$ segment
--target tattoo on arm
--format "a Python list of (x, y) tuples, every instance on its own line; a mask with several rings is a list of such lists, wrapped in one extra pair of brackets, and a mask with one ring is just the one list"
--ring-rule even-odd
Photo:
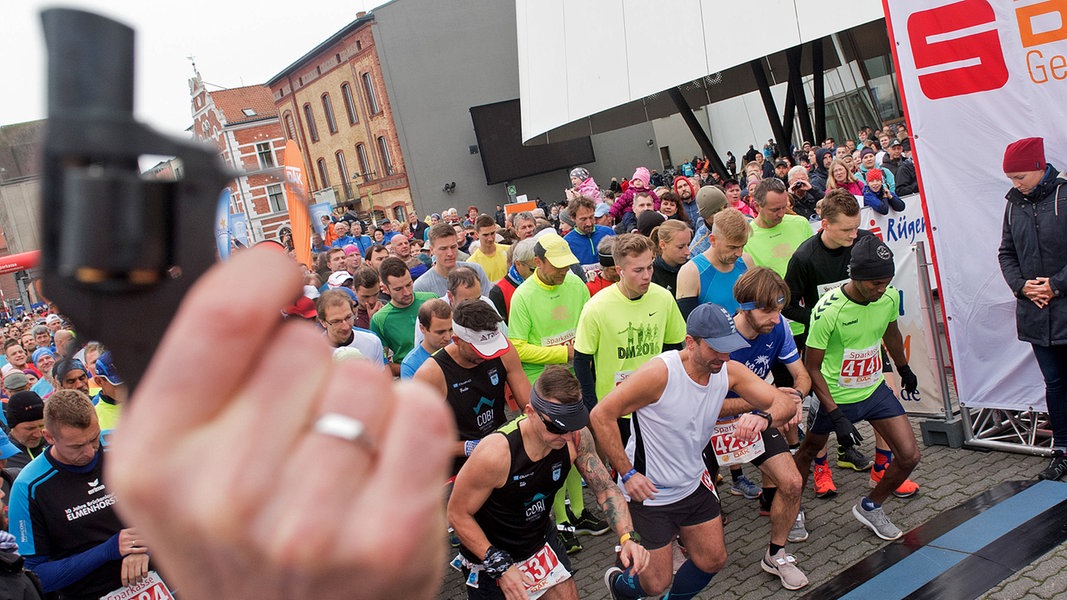
[(592, 436), (588, 429), (583, 429), (579, 436), (575, 464), (584, 478), (589, 488), (593, 492), (606, 519), (616, 533), (621, 535), (633, 529), (625, 499), (618, 487), (611, 479), (607, 469), (597, 454)]

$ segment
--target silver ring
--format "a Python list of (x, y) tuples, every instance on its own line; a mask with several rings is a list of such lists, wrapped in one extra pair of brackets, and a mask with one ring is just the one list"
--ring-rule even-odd
[(365, 446), (369, 449), (371, 445), (365, 434), (366, 429), (362, 421), (339, 413), (331, 412), (318, 417), (312, 429), (316, 432)]

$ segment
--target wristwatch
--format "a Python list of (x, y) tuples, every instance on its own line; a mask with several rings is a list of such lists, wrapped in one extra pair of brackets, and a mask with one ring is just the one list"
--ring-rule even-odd
[(620, 546), (624, 544), (628, 541), (632, 541), (640, 546), (642, 542), (641, 537), (636, 531), (630, 531), (620, 536)]
[(762, 417), (767, 420), (767, 428), (770, 429), (773, 425), (773, 420), (772, 416), (768, 413), (764, 411), (757, 410), (752, 413)]

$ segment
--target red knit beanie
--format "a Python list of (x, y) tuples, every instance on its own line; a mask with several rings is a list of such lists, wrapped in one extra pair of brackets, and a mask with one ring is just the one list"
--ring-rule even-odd
[(1003, 171), (1007, 173), (1036, 171), (1043, 171), (1046, 164), (1043, 145), (1043, 138), (1037, 137), (1032, 137), (1019, 140), (1008, 145), (1005, 151), (1003, 162)]
[(866, 172), (866, 181), (869, 182), (873, 180), (883, 181), (883, 174), (881, 170), (877, 168), (872, 168)]

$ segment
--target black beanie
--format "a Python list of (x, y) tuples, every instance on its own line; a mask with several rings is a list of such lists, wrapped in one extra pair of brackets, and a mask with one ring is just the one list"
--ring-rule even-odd
[(895, 273), (895, 267), (892, 250), (874, 235), (860, 237), (856, 242), (851, 251), (849, 270), (850, 278), (857, 281), (867, 281), (883, 279), (892, 279)]
[(4, 408), (9, 428), (12, 428), (21, 423), (43, 419), (43, 412), (44, 404), (39, 395), (31, 391), (24, 391), (13, 394)]

